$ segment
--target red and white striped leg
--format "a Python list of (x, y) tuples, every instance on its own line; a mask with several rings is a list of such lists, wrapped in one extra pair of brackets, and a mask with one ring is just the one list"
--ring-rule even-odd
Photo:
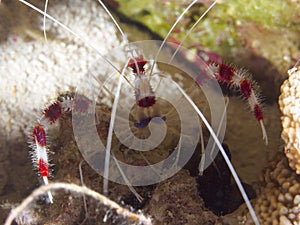
[(267, 146), (268, 142), (267, 132), (264, 125), (263, 118), (263, 113), (259, 96), (255, 87), (255, 83), (250, 79), (250, 75), (244, 70), (240, 69), (239, 70), (231, 66), (224, 64), (219, 64), (213, 63), (209, 65), (212, 70), (216, 79), (221, 83), (227, 84), (229, 88), (238, 88), (241, 92), (243, 96), (247, 101), (256, 119), (260, 124), (262, 131), (263, 139)]
[[(38, 171), (39, 175), (42, 179), (45, 185), (47, 185), (49, 181), (49, 173), (50, 175), (49, 165), (47, 141), (47, 130), (55, 123), (56, 123), (63, 113), (71, 110), (73, 100), (73, 96), (67, 95), (63, 97), (61, 95), (57, 100), (43, 110), (41, 118), (37, 120), (36, 124), (33, 128), (30, 134), (31, 147), (33, 151), (31, 153), (34, 166)], [(51, 192), (48, 192), (48, 195), (50, 203), (53, 203), (53, 198)]]

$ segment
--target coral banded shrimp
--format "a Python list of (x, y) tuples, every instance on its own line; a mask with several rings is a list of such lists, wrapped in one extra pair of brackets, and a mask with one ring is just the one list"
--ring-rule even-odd
[[(146, 185), (156, 183), (171, 176), (184, 166), (192, 155), (189, 149), (196, 149), (199, 139), (204, 143), (200, 118), (207, 128), (210, 136), (205, 149), (197, 150), (203, 153), (202, 160), (207, 161), (213, 156), (206, 157), (206, 149), (212, 149), (209, 153), (215, 153), (215, 148), (220, 150), (235, 180), (248, 207), (255, 224), (259, 224), (254, 211), (239, 179), (220, 142), (224, 134), (225, 122), (224, 118), (225, 104), (218, 82), (224, 83), (231, 88), (238, 88), (248, 103), (255, 117), (261, 126), (264, 140), (267, 144), (267, 136), (264, 128), (262, 110), (252, 81), (245, 76), (243, 72), (225, 64), (205, 62), (194, 54), (190, 63), (186, 58), (190, 52), (182, 47), (183, 41), (179, 45), (174, 43), (165, 43), (174, 28), (184, 15), (197, 1), (193, 1), (180, 16), (163, 42), (157, 41), (127, 42), (124, 34), (119, 27), (123, 37), (124, 44), (113, 50), (105, 56), (68, 27), (41, 10), (24, 1), (20, 1), (44, 15), (45, 20), (50, 20), (70, 32), (99, 54), (99, 59), (91, 67), (85, 83), (78, 87), (75, 95), (60, 96), (57, 100), (45, 108), (33, 130), (30, 138), (33, 143), (33, 162), (36, 166), (45, 184), (49, 181), (49, 161), (47, 153), (47, 129), (58, 120), (64, 112), (72, 111), (73, 127), (76, 140), (83, 156), (90, 165), (105, 178), (104, 187), (104, 192), (108, 192), (108, 179), (128, 185), (134, 191), (132, 186)], [(139, 153), (137, 157), (143, 157), (143, 161), (134, 160), (139, 167), (131, 166), (117, 159), (118, 150), (125, 146), (129, 147), (125, 153), (130, 156), (137, 154), (132, 151), (147, 151), (155, 149), (160, 151), (168, 146), (167, 152), (161, 153), (169, 157), (163, 162), (152, 162), (146, 158), (147, 154)], [(211, 126), (201, 111), (206, 107), (211, 109)], [(107, 103), (109, 111), (105, 112), (96, 106)], [(104, 114), (109, 116), (109, 122), (101, 124), (101, 118)], [(200, 95), (205, 96), (207, 100), (204, 105)], [(48, 192), (49, 200), (53, 201), (52, 193)], [(173, 147), (174, 137), (178, 138), (176, 143)], [(214, 6), (215, 1), (207, 12)], [(201, 20), (201, 16), (195, 25)]]

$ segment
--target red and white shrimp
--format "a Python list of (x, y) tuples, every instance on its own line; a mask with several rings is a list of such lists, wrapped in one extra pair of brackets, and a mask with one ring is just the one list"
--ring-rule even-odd
[[(156, 100), (155, 93), (152, 88), (150, 83), (150, 79), (149, 78), (145, 72), (145, 68), (144, 68), (147, 63), (147, 62), (143, 57), (142, 55), (141, 55), (133, 59), (130, 59), (128, 66), (132, 71), (135, 77), (134, 79), (134, 83), (136, 103), (137, 107), (142, 111), (148, 111), (148, 112), (146, 117), (144, 112), (143, 115), (138, 118), (140, 121), (134, 123), (134, 126), (138, 128), (143, 128), (147, 126), (150, 122), (153, 117), (158, 116), (154, 114), (153, 106), (156, 104)], [(160, 119), (166, 120), (166, 119), (165, 115)]]
[(262, 131), (263, 139), (266, 145), (268, 144), (268, 139), (263, 120), (263, 113), (260, 98), (255, 87), (256, 85), (252, 80), (247, 72), (247, 71), (240, 69), (236, 69), (235, 67), (224, 64), (217, 64), (212, 62), (209, 66), (213, 72), (215, 77), (220, 83), (224, 83), (230, 88), (235, 89), (239, 89), (243, 96), (245, 100), (247, 100), (248, 104), (256, 119), (259, 123), (261, 127)]
[[(120, 69), (91, 45), (85, 41), (85, 43), (99, 54), (102, 59), (112, 67), (121, 79), (126, 76), (123, 69), (128, 67), (134, 75), (134, 80), (132, 85), (126, 77), (126, 81), (134, 88), (135, 98), (135, 103), (141, 113), (137, 117), (137, 121), (133, 125), (138, 129), (147, 127), (150, 122), (154, 117), (158, 117), (164, 121), (168, 121), (168, 115), (162, 115), (154, 110), (157, 105), (157, 101), (156, 92), (158, 88), (154, 89), (151, 85), (151, 79), (153, 75), (153, 65), (158, 61), (158, 56), (164, 47), (166, 49), (166, 39), (168, 39), (169, 35), (184, 15), (198, 0), (195, 0), (188, 6), (180, 16), (160, 46), (153, 60), (145, 59), (143, 55), (127, 58), (124, 67)], [(83, 98), (82, 101), (71, 95), (62, 96), (43, 110), (42, 116), (38, 119), (32, 130), (30, 137), (32, 144), (33, 152), (32, 154), (33, 162), (45, 184), (48, 184), (49, 176), (49, 168), (47, 131), (61, 116), (65, 112), (73, 111), (85, 113), (90, 111), (89, 109), (91, 101)], [(203, 87), (203, 80), (208, 79), (216, 79), (219, 83), (224, 83), (230, 88), (238, 88), (248, 103), (255, 117), (261, 126), (264, 140), (268, 144), (267, 135), (263, 123), (263, 115), (260, 101), (255, 89), (255, 85), (243, 70), (238, 70), (231, 66), (221, 63), (212, 62), (204, 69), (208, 76), (204, 78), (199, 73), (194, 77), (195, 83), (199, 87)], [(181, 96), (178, 100), (179, 104), (183, 100), (188, 102), (190, 107), (197, 113), (209, 131), (214, 141), (220, 150), (238, 186), (256, 224), (259, 224), (254, 211), (239, 179), (219, 140), (217, 135), (202, 113), (192, 99), (180, 85), (174, 84)], [(104, 169), (104, 177), (107, 178), (109, 169), (111, 143), (118, 102), (118, 97), (115, 97), (112, 109), (110, 125), (107, 138), (106, 153)], [(74, 36), (83, 40), (79, 35), (46, 13), (36, 8), (24, 1), (20, 1), (35, 9), (49, 19), (53, 21), (74, 35)], [(174, 57), (181, 48), (183, 41), (175, 47), (176, 50), (169, 62), (173, 61)], [(117, 96), (121, 88), (121, 81), (116, 92), (110, 91), (107, 87), (109, 93)], [(147, 64), (151, 66), (150, 72), (147, 74), (145, 68)], [(117, 25), (122, 34), (125, 44), (127, 41), (124, 34), (119, 26)], [(53, 197), (49, 191), (49, 201), (53, 203)], [(120, 169), (123, 179), (127, 179), (122, 170)], [(104, 192), (107, 191), (107, 182), (105, 183)], [(215, 5), (216, 0), (207, 11), (207, 12)], [(195, 24), (199, 22), (205, 14), (203, 14)], [(131, 182), (125, 181), (128, 186), (131, 186)], [(104, 8), (108, 11), (101, 1), (99, 1)], [(205, 64), (201, 63), (196, 66), (200, 66)], [(115, 163), (117, 167), (120, 168), (119, 164)]]
[[(48, 130), (52, 125), (56, 123), (63, 113), (64, 112), (70, 111), (72, 103), (72, 97), (67, 96), (65, 97), (60, 97), (55, 101), (43, 110), (41, 118), (38, 119), (36, 125), (34, 125), (30, 134), (31, 144), (32, 150), (31, 155), (34, 167), (37, 168), (39, 175), (42, 179), (45, 184), (48, 184), (50, 174), (48, 154), (48, 139), (46, 134)], [(49, 200), (53, 204), (53, 198), (50, 192), (48, 192)]]
[[(29, 133), (29, 140), (32, 150), (30, 153), (34, 166), (37, 170), (39, 175), (42, 179), (45, 185), (49, 183), (49, 178), (51, 175), (51, 169), (49, 168), (50, 164), (48, 154), (49, 156), (49, 142), (47, 134), (49, 129), (55, 124), (57, 123), (64, 113), (70, 112), (71, 110), (81, 113), (86, 113), (89, 109), (90, 103), (87, 99), (83, 98), (77, 98), (74, 100), (74, 94), (66, 94), (60, 96), (53, 102), (42, 111), (42, 117), (38, 118), (36, 123)], [(52, 194), (48, 191), (48, 195), (50, 203), (53, 203), (53, 199)]]

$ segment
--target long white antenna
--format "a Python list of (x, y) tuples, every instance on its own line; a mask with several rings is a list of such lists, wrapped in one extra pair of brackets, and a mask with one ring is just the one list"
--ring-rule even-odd
[(172, 61), (175, 56), (182, 45), (193, 30), (203, 18), (215, 5), (217, 2), (217, 0), (213, 2), (209, 7), (198, 19), (194, 24), (189, 30), (186, 34), (185, 36), (177, 47), (174, 53), (171, 58), (169, 64)]
[(45, 16), (47, 13), (48, 0), (45, 0), (44, 11), (43, 26), (43, 28), (44, 38), (47, 43), (46, 25), (46, 16)]
[(121, 76), (119, 78), (118, 84), (112, 108), (111, 116), (108, 133), (107, 140), (106, 150), (104, 166), (104, 175), (103, 188), (103, 192), (106, 196), (108, 193), (108, 185), (109, 169), (110, 155), (112, 139), (116, 114), (118, 102), (119, 102), (121, 88), (123, 81), (123, 74), (124, 74), (126, 69), (126, 65), (127, 65), (129, 61), (128, 59), (124, 67), (123, 68)]
[(157, 52), (153, 62), (151, 66), (150, 72), (150, 76), (152, 73), (154, 68), (154, 64), (155, 64), (160, 53), (165, 44), (166, 40), (167, 40), (174, 29), (179, 22), (187, 11), (197, 2), (198, 2), (198, 0), (194, 0), (194, 1), (190, 3), (180, 15), (175, 22), (167, 34), (162, 43), (160, 47)]
[(85, 45), (93, 50), (105, 61), (111, 65), (114, 69), (120, 73), (121, 73), (117, 67), (112, 64), (114, 63), (111, 62), (102, 55), (98, 49), (93, 46), (86, 40), (81, 36), (73, 31), (67, 26), (65, 25), (61, 22), (56, 19), (38, 8), (30, 3), (25, 1), (26, 0), (18, 0), (22, 3), (26, 5), (39, 13), (43, 15), (57, 24), (73, 35), (77, 38), (84, 42), (85, 44)]
[(122, 36), (123, 42), (126, 43), (128, 42), (127, 38), (125, 34), (115, 19), (105, 5), (101, 0), (98, 0), (98, 1), (106, 12), (110, 17), (121, 34)]
[(198, 108), (193, 101), (177, 83), (175, 83), (175, 84), (179, 90), (184, 96), (192, 106), (198, 114), (206, 126), (212, 136), (222, 155), (236, 183), (245, 202), (247, 206), (251, 216), (253, 220), (256, 225), (260, 225), (260, 224), (254, 210), (246, 193), (236, 172), (226, 153), (219, 140), (212, 128), (208, 122), (205, 117)]
[[(225, 107), (219, 124), (216, 135), (219, 136), (223, 123), (226, 117), (226, 114), (229, 102), (229, 98), (227, 96), (225, 99)], [(206, 158), (204, 150), (203, 152), (202, 150), (203, 154), (201, 160), (198, 167), (200, 177), (201, 176), (202, 176), (205, 169), (204, 167), (205, 165), (205, 158)], [(216, 142), (214, 142), (211, 148), (210, 156), (212, 161), (213, 161), (213, 156), (212, 156), (214, 151), (215, 151)], [(204, 143), (202, 144), (201, 142), (201, 146), (203, 150), (205, 148), (203, 147)]]

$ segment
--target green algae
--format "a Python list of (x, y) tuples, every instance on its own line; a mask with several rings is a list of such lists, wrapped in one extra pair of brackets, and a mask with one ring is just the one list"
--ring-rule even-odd
[[(263, 1), (265, 0), (251, 1), (246, 3), (242, 0), (234, 1), (219, 1), (216, 5), (192, 32), (183, 45), (189, 48), (193, 46), (201, 44), (208, 50), (216, 52), (221, 55), (224, 59), (248, 67), (247, 63), (242, 61), (249, 60), (253, 54), (270, 62), (280, 73), (285, 74), (285, 71), (290, 68), (299, 56), (300, 16), (300, 6), (297, 1), (287, 0)], [(119, 5), (117, 10), (132, 20), (136, 21), (146, 26), (153, 32), (164, 38), (167, 33), (178, 17), (188, 5), (190, 1), (168, 0), (163, 1), (153, 0), (140, 1), (136, 0), (116, 0)], [(172, 38), (178, 40), (182, 40), (186, 33), (212, 2), (208, 0), (202, 0), (195, 4), (184, 17), (177, 26), (172, 34)]]

